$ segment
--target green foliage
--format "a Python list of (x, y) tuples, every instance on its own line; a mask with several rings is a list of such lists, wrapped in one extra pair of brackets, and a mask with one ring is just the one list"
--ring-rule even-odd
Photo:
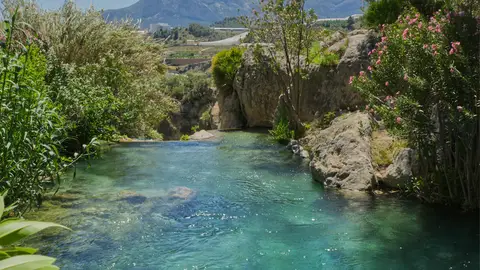
[(363, 20), (366, 25), (372, 27), (376, 27), (383, 24), (389, 24), (395, 22), (404, 9), (405, 3), (408, 3), (408, 1), (402, 0), (380, 0), (376, 1), (369, 1), (368, 7), (364, 13)]
[(382, 167), (386, 167), (392, 164), (394, 159), (402, 149), (405, 149), (408, 145), (406, 141), (398, 138), (392, 140), (389, 135), (385, 134), (385, 131), (381, 132), (382, 131), (375, 131), (372, 136), (372, 158), (375, 165)]
[(211, 120), (211, 116), (210, 111), (211, 109), (210, 108), (208, 109), (202, 113), (201, 117), (200, 118), (201, 121), (208, 122)]
[(225, 50), (220, 52), (213, 58), (212, 63), (212, 72), (215, 83), (220, 90), (229, 90), (233, 89), (233, 82), (237, 72), (241, 65), (243, 57), (244, 50), (240, 48), (234, 47), (229, 50)]
[(137, 32), (137, 28), (129, 21), (106, 23), (101, 12), (90, 9), (85, 12), (77, 8), (73, 2), (67, 2), (59, 11), (53, 12), (40, 10), (30, 3), (7, 1), (4, 17), (10, 18), (9, 10), (20, 3), (22, 12), (16, 17), (26, 26), (26, 31), (35, 33), (42, 50), (47, 52), (47, 71), (45, 75), (49, 96), (55, 103), (60, 104), (60, 113), (66, 120), (69, 139), (65, 141), (70, 152), (77, 151), (81, 146), (95, 137), (107, 140), (119, 133), (134, 137), (143, 137), (161, 121), (175, 106), (174, 101), (164, 94), (161, 81), (165, 68), (162, 63), (162, 46)]
[(462, 204), (467, 207), (478, 207), (480, 196), (479, 184), (480, 172), (478, 165), (480, 161), (480, 98), (479, 35), (476, 18), (468, 11), (463, 14), (438, 12), (427, 21), (414, 9), (399, 17), (395, 24), (385, 27), (382, 40), (371, 53), (373, 59), (369, 74), (361, 72), (360, 76), (350, 78), (354, 86), (370, 104), (377, 114), (384, 119), (387, 127), (394, 133), (407, 140), (408, 144), (417, 150), (421, 169), (418, 176), (422, 181), (421, 188), (415, 191), (418, 196), (429, 201)]
[(295, 134), (293, 130), (290, 130), (288, 120), (285, 118), (281, 118), (276, 124), (273, 129), (269, 131), (270, 135), (278, 142), (282, 144), (288, 144), (289, 141), (295, 137)]
[(185, 134), (180, 137), (180, 141), (189, 141), (190, 140), (190, 136), (187, 134)]
[(200, 99), (205, 95), (209, 95), (211, 80), (207, 74), (203, 73), (195, 72), (187, 72), (186, 74), (165, 76), (165, 82), (163, 82), (166, 93), (167, 94), (172, 97), (179, 101), (183, 101)]
[(212, 24), (212, 27), (225, 28), (239, 28), (243, 27), (242, 22), (241, 24), (241, 19), (237, 17), (227, 17), (222, 20), (223, 21), (218, 21)]
[[(58, 267), (52, 266), (56, 259), (44, 256), (34, 255), (37, 251), (36, 249), (23, 247), (13, 246), (12, 245), (29, 236), (37, 233), (45, 229), (57, 227), (69, 230), (68, 228), (54, 223), (45, 222), (29, 221), (9, 218), (1, 221), (0, 224), (0, 269), (15, 269), (19, 270), (26, 269), (30, 269), (34, 270), (39, 269), (59, 269)], [(6, 208), (4, 202), (6, 191), (0, 197), (0, 216), (10, 215), (12, 210), (16, 207), (16, 205), (12, 205)]]
[(211, 34), (213, 30), (211, 29), (207, 26), (203, 26), (199, 24), (195, 23), (193, 23), (188, 26), (188, 32), (195, 37), (203, 37), (207, 36)]
[(163, 134), (157, 132), (156, 130), (152, 129), (148, 131), (146, 135), (147, 138), (158, 141), (163, 141)]
[(39, 201), (41, 193), (44, 189), (45, 182), (59, 182), (58, 174), (67, 164), (61, 155), (62, 147), (62, 139), (65, 135), (64, 120), (58, 112), (60, 108), (49, 99), (43, 78), (46, 71), (45, 58), (35, 45), (28, 45), (17, 52), (13, 39), (14, 35), (18, 34), (15, 19), (7, 23), (1, 34), (6, 40), (0, 51), (1, 61), (1, 69), (0, 78), (3, 83), (0, 89), (0, 191), (11, 190), (10, 195), (7, 199), (7, 203), (13, 203), (20, 199), (20, 211), (24, 211)]
[(198, 125), (194, 125), (196, 126), (192, 126), (191, 129), (192, 132), (195, 133), (200, 129), (200, 126)]
[(315, 43), (310, 53), (310, 61), (311, 63), (326, 67), (339, 65), (338, 64), (340, 60), (340, 57), (338, 53), (330, 52), (325, 48), (321, 48), (319, 44)]

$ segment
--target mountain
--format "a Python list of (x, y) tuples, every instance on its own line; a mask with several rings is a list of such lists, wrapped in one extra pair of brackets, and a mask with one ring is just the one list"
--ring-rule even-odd
[[(247, 14), (251, 11), (254, 6), (251, 0), (141, 0), (130, 6), (119, 9), (108, 10), (104, 12), (104, 16), (110, 20), (114, 20), (126, 18), (141, 19), (143, 27), (147, 27), (153, 23), (167, 23), (173, 26), (182, 25), (186, 25), (193, 22), (204, 24), (209, 24), (223, 19), (226, 17), (232, 17)], [(313, 8), (320, 18), (346, 17), (353, 14), (360, 13), (360, 8), (362, 4), (363, 0), (309, 0), (307, 3), (307, 8)]]
[[(77, 6), (83, 9), (87, 9), (92, 5), (97, 9), (116, 9), (125, 7), (129, 6), (138, 1), (139, 0), (73, 0)], [(64, 4), (66, 0), (35, 0), (41, 7), (45, 9), (54, 10), (60, 8)]]

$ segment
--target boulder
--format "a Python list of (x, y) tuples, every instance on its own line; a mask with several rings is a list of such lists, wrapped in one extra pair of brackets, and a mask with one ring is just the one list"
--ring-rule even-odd
[(409, 148), (401, 150), (394, 160), (392, 165), (389, 166), (386, 171), (386, 176), (381, 180), (384, 185), (391, 188), (401, 188), (405, 186), (413, 177), (416, 165), (415, 151)]
[(211, 139), (215, 137), (214, 135), (204, 130), (200, 130), (202, 131), (199, 131), (190, 136), (190, 140), (194, 140), (197, 141), (202, 140), (206, 140)]
[[(244, 55), (242, 64), (235, 77), (233, 91), (219, 91), (218, 99), (220, 111), (221, 129), (226, 129), (244, 127), (271, 127), (280, 96), (284, 90), (281, 83), (286, 75), (283, 71), (276, 73), (266, 64), (270, 61), (267, 52), (259, 56), (254, 54), (254, 48), (248, 48)], [(359, 94), (352, 90), (349, 84), (349, 77), (363, 69), (366, 69), (369, 64), (368, 57), (368, 49), (374, 45), (371, 32), (365, 31), (355, 31), (346, 37), (348, 44), (346, 51), (337, 66), (324, 66), (314, 65), (310, 67), (308, 79), (304, 83), (304, 88), (299, 98), (300, 107), (299, 116), (302, 121), (308, 122), (314, 119), (315, 113), (322, 115), (327, 112), (350, 108), (364, 104)], [(338, 41), (344, 38), (340, 36), (332, 40)], [(296, 92), (291, 95), (297, 97)], [(258, 56), (263, 58), (258, 60)]]
[(117, 200), (125, 201), (131, 204), (141, 204), (145, 202), (147, 198), (147, 197), (137, 193), (133, 191), (125, 190), (126, 191), (121, 191), (118, 195), (119, 199)]
[(344, 115), (337, 118), (332, 122), (331, 126), (325, 129), (313, 129), (300, 141), (302, 145), (307, 145), (311, 150), (311, 159), (310, 166), (313, 178), (315, 180), (322, 183), (327, 187), (333, 187), (350, 190), (357, 190), (361, 191), (373, 189), (376, 185), (375, 171), (372, 165), (370, 136), (372, 132), (371, 120), (368, 114), (357, 112)]
[(176, 187), (168, 191), (168, 199), (171, 200), (189, 200), (193, 198), (196, 194), (196, 192), (189, 188), (185, 187)]

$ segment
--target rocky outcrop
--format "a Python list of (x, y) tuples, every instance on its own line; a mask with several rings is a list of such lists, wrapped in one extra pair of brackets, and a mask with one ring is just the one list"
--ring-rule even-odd
[(325, 129), (315, 130), (311, 131), (299, 142), (310, 149), (311, 159), (310, 166), (313, 178), (326, 186), (340, 188), (350, 190), (370, 190), (376, 186), (375, 172), (372, 165), (371, 150), (371, 135), (372, 131), (370, 115), (359, 112), (344, 115), (337, 118), (332, 122), (331, 126)]
[(211, 139), (215, 137), (216, 136), (204, 130), (200, 130), (202, 131), (197, 132), (190, 136), (190, 140), (198, 141), (202, 140), (206, 140)]
[(244, 117), (241, 108), (241, 104), (236, 91), (220, 90), (217, 96), (217, 99), (219, 111), (219, 118), (218, 129), (221, 130), (235, 129), (239, 129), (244, 127)]
[(407, 148), (400, 151), (398, 155), (395, 158), (392, 164), (387, 168), (385, 177), (383, 177), (379, 180), (386, 186), (392, 188), (402, 188), (406, 186), (413, 177), (416, 166), (415, 151), (409, 148)]
[[(266, 58), (258, 61), (258, 54), (254, 56), (254, 49), (250, 48), (245, 52), (243, 63), (234, 79), (234, 90), (225, 92), (220, 91), (218, 99), (220, 109), (221, 129), (248, 127), (271, 127), (273, 118), (278, 104), (279, 97), (282, 92), (282, 73), (277, 74), (265, 64), (269, 60), (265, 54), (260, 57)], [(342, 58), (337, 66), (311, 66), (309, 73), (309, 77), (304, 83), (304, 88), (300, 97), (300, 117), (302, 121), (310, 121), (314, 119), (315, 114), (322, 115), (327, 112), (342, 109), (352, 108), (363, 103), (358, 94), (352, 90), (348, 84), (349, 77), (368, 66), (368, 49), (374, 45), (371, 32), (364, 31), (354, 31), (347, 36), (348, 46)], [(342, 44), (347, 44), (345, 39)]]
[(308, 159), (310, 156), (308, 152), (301, 146), (298, 140), (291, 140), (287, 146), (286, 149), (292, 151), (293, 154), (302, 157), (300, 158)]

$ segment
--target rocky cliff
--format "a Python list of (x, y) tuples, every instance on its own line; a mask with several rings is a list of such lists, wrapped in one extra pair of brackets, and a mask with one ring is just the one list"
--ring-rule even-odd
[[(352, 32), (346, 37), (349, 41), (341, 40), (344, 44), (348, 42), (347, 48), (338, 65), (333, 67), (312, 66), (300, 99), (300, 117), (302, 121), (312, 121), (314, 117), (333, 110), (352, 108), (363, 103), (357, 93), (353, 92), (348, 84), (349, 77), (368, 66), (368, 51), (373, 45), (372, 34), (366, 31), (361, 30)], [(245, 53), (243, 63), (236, 76), (234, 83), (234, 91), (219, 94), (218, 99), (220, 110), (220, 129), (226, 129), (248, 127), (271, 127), (281, 89), (278, 83), (280, 75), (267, 68), (262, 62), (254, 59), (253, 49), (248, 49)]]

